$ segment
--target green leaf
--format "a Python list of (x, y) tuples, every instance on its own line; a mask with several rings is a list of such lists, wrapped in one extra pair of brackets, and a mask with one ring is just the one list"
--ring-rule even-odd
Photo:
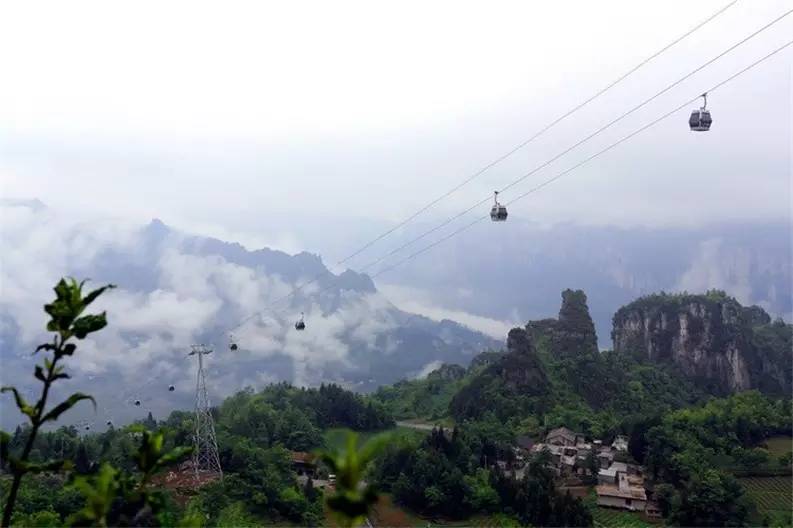
[(74, 321), (71, 330), (77, 339), (84, 339), (89, 334), (102, 329), (107, 325), (106, 317), (106, 313), (102, 312), (101, 314), (84, 316)]
[(96, 409), (96, 402), (92, 396), (81, 393), (74, 393), (66, 400), (56, 406), (51, 410), (42, 418), (42, 422), (58, 420), (56, 419), (64, 412), (72, 407), (81, 400), (90, 400), (93, 404), (95, 411)]
[(393, 434), (386, 432), (377, 435), (369, 439), (360, 450), (359, 455), (359, 463), (363, 466), (365, 466), (381, 453), (394, 438)]
[(39, 365), (35, 366), (34, 376), (38, 379), (43, 382), (46, 382), (46, 377), (44, 373), (44, 369)]
[(56, 345), (48, 343), (47, 343), (39, 345), (36, 349), (35, 348), (34, 354), (42, 350), (49, 351), (55, 350), (57, 349)]
[(76, 349), (76, 345), (72, 343), (69, 343), (64, 346), (62, 351), (62, 355), (71, 356), (74, 352)]
[(35, 416), (36, 412), (35, 408), (29, 405), (15, 387), (6, 386), (1, 388), (0, 389), (0, 393), (13, 392), (17, 406), (22, 413), (26, 415), (32, 419)]
[(155, 465), (155, 469), (158, 469), (181, 462), (183, 460), (193, 452), (193, 447), (176, 447), (167, 453), (161, 456), (157, 461)]
[(107, 517), (116, 496), (120, 494), (123, 483), (118, 471), (107, 463), (103, 463), (95, 476), (76, 476), (71, 486), (81, 492), (85, 499), (85, 506), (66, 520), (68, 525), (90, 525), (107, 526)]
[(53, 380), (62, 379), (69, 379), (70, 377), (68, 374), (64, 373), (64, 367), (62, 366), (58, 366), (54, 371)]
[(107, 285), (99, 288), (89, 293), (83, 300), (83, 305), (87, 306), (92, 303), (95, 299), (107, 290), (110, 289), (116, 288), (116, 285), (112, 284)]
[(47, 322), (47, 331), (60, 332), (63, 336), (67, 333), (70, 326), (83, 309), (80, 292), (80, 287), (74, 279), (69, 279), (69, 282), (62, 278), (55, 287), (56, 299), (51, 303), (44, 306), (44, 311), (51, 316), (51, 321)]

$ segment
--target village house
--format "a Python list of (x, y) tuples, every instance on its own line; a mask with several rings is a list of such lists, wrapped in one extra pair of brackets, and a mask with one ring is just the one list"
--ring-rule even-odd
[(648, 501), (647, 493), (644, 486), (643, 468), (638, 465), (624, 462), (614, 461), (615, 455), (628, 450), (628, 438), (619, 434), (610, 445), (604, 445), (601, 440), (586, 441), (585, 435), (573, 431), (565, 427), (560, 427), (550, 431), (546, 436), (545, 442), (532, 445), (527, 438), (521, 437), (523, 449), (516, 447), (515, 451), (528, 451), (531, 455), (546, 451), (550, 454), (549, 466), (558, 477), (565, 479), (588, 476), (591, 470), (587, 459), (592, 453), (596, 457), (598, 466), (596, 491), (598, 505), (635, 511), (646, 511), (649, 516), (659, 515), (657, 504)]
[(574, 446), (585, 441), (584, 434), (576, 433), (565, 427), (560, 427), (551, 430), (546, 436), (545, 442), (548, 444), (563, 446)]
[(616, 474), (616, 484), (605, 483), (597, 485), (596, 489), (597, 495), (597, 505), (625, 509), (631, 511), (645, 511), (647, 500), (643, 477), (636, 475), (630, 475), (626, 472), (618, 471)]
[(612, 465), (614, 457), (614, 453), (610, 447), (605, 447), (600, 450), (597, 455), (598, 464), (601, 469), (605, 469), (610, 467)]
[(614, 440), (611, 447), (617, 451), (627, 452), (628, 448), (628, 438), (622, 435), (617, 435)]
[(317, 471), (316, 457), (311, 453), (295, 451), (290, 451), (292, 467), (298, 476), (305, 476), (315, 478)]
[(617, 485), (618, 473), (628, 473), (628, 464), (621, 462), (614, 462), (608, 468), (599, 470), (598, 475), (598, 484)]
[(552, 430), (547, 434), (545, 443), (539, 443), (532, 446), (530, 453), (535, 454), (547, 449), (551, 456), (551, 468), (557, 476), (562, 477), (583, 476), (590, 473), (586, 463), (587, 456), (593, 451), (593, 444), (586, 442), (584, 435), (570, 430), (564, 427), (560, 427)]

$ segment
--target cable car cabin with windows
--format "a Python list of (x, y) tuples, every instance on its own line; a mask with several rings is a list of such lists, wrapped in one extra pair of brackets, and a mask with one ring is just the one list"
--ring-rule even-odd
[(700, 109), (692, 111), (689, 121), (689, 124), (691, 131), (709, 131), (710, 127), (712, 123), (712, 119), (709, 110), (706, 109), (707, 101), (707, 93), (702, 94), (703, 100), (703, 105)]
[(295, 324), (295, 329), (299, 331), (305, 330), (304, 315), (301, 311), (301, 315), (300, 318)]
[(497, 199), (498, 191), (494, 191), (494, 204), (491, 209), (490, 216), (492, 221), (497, 222), (501, 222), (506, 221), (508, 215), (506, 206), (500, 204)]

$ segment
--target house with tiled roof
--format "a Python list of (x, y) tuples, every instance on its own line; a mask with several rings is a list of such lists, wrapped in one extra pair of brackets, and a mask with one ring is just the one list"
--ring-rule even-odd
[(647, 503), (647, 497), (644, 485), (643, 477), (636, 475), (628, 475), (627, 472), (619, 471), (616, 474), (616, 484), (606, 483), (598, 484), (596, 488), (598, 505), (623, 509), (634, 511), (644, 511)]
[(550, 430), (546, 436), (545, 442), (549, 444), (565, 446), (574, 446), (579, 443), (584, 441), (584, 435), (575, 432), (565, 427), (560, 427)]

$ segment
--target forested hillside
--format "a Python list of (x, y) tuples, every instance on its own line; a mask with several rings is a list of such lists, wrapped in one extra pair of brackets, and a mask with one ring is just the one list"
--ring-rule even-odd
[[(308, 452), (327, 447), (323, 433), (330, 428), (341, 427), (363, 431), (380, 431), (393, 426), (393, 420), (378, 403), (333, 385), (321, 386), (316, 389), (297, 388), (287, 384), (276, 384), (257, 392), (247, 389), (227, 398), (214, 412), (221, 465), (224, 471), (224, 480), (211, 483), (196, 491), (169, 486), (168, 505), (164, 514), (173, 522), (197, 513), (204, 518), (207, 526), (293, 523), (299, 525), (319, 525), (324, 521), (321, 492), (304, 483), (299, 485), (291, 460), (291, 451)], [(35, 440), (32, 462), (39, 463), (58, 458), (74, 460), (76, 474), (95, 474), (102, 463), (107, 462), (118, 468), (131, 471), (135, 469), (134, 456), (139, 443), (141, 428), (152, 430), (160, 428), (166, 431), (165, 448), (191, 444), (194, 427), (193, 413), (176, 411), (160, 422), (151, 416), (139, 423), (107, 430), (97, 434), (66, 427), (40, 434)], [(15, 516), (15, 526), (31, 526), (51, 522), (50, 526), (59, 525), (82, 506), (82, 497), (77, 490), (64, 485), (67, 481), (58, 475), (30, 478), (24, 482)], [(19, 426), (12, 436), (9, 447), (12, 453), (20, 452), (30, 430)], [(5, 492), (7, 480), (0, 480)], [(56, 487), (53, 493), (43, 491)], [(187, 470), (188, 485), (191, 472)]]
[[(577, 461), (579, 473), (563, 476), (558, 467), (559, 455), (530, 447), (560, 425), (570, 429), (579, 444), (606, 446), (621, 438), (625, 444), (614, 460), (645, 474), (647, 489), (667, 524), (685, 526), (771, 525), (792, 526), (790, 512), (769, 501), (755, 480), (750, 494), (741, 478), (780, 478), (776, 486), (791, 482), (793, 403), (770, 385), (765, 394), (753, 389), (718, 398), (720, 386), (706, 383), (663, 355), (649, 358), (637, 352), (638, 340), (617, 350), (600, 352), (584, 292), (565, 290), (558, 318), (535, 321), (509, 332), (505, 351), (487, 351), (474, 358), (468, 368), (446, 363), (423, 379), (383, 386), (373, 395), (360, 395), (330, 383), (310, 388), (281, 383), (236, 392), (211, 409), (223, 478), (216, 474), (199, 476), (183, 461), (192, 445), (196, 425), (194, 412), (174, 411), (160, 421), (154, 415), (130, 425), (109, 423), (106, 432), (93, 433), (89, 425), (40, 431), (25, 425), (2, 437), (2, 467), (13, 475), (24, 474), (11, 521), (13, 526), (53, 526), (102, 520), (112, 525), (207, 526), (334, 525), (329, 512), (349, 511), (348, 519), (384, 519), (383, 504), (423, 523), (472, 522), (490, 525), (589, 526), (605, 515), (591, 493), (600, 476), (600, 462), (591, 449)], [(740, 308), (743, 333), (737, 336), (710, 313), (710, 354), (720, 354), (719, 343), (751, 342), (745, 352), (764, 358), (785, 358), (790, 326), (780, 322), (771, 323), (759, 308)], [(66, 319), (68, 337), (103, 328), (104, 314), (83, 319)], [(639, 300), (629, 310), (666, 310), (683, 297), (656, 296)], [(396, 435), (395, 418), (445, 424), (419, 432), (404, 428)], [(40, 366), (35, 376), (47, 384), (63, 376), (50, 361), (47, 375)], [(61, 303), (82, 286), (74, 282), (56, 287)], [(14, 391), (19, 410), (35, 419), (39, 412)], [(709, 301), (733, 310), (736, 301), (711, 291)], [(347, 430), (358, 431), (371, 440), (359, 449)], [(77, 394), (57, 408), (59, 413), (88, 395)], [(5, 497), (13, 480), (0, 474), (0, 489)], [(615, 317), (615, 328), (623, 324), (622, 315)], [(343, 472), (337, 482), (329, 475)]]

